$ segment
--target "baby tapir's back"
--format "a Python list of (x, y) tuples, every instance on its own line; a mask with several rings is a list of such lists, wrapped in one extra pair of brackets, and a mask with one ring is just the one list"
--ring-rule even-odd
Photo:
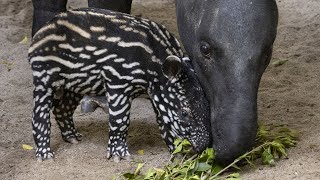
[[(169, 55), (176, 55), (181, 57), (183, 54), (180, 46), (176, 39), (162, 26), (148, 20), (106, 10), (94, 9), (81, 9), (60, 14), (51, 21), (44, 27), (37, 32), (29, 49), (29, 58), (33, 71), (42, 70), (52, 71), (55, 66), (59, 74), (58, 78), (51, 78), (49, 83), (57, 86), (61, 86), (81, 94), (102, 94), (103, 90), (101, 78), (108, 79), (115, 75), (119, 81), (123, 80), (122, 85), (127, 80), (139, 82), (146, 82), (148, 73), (155, 74), (154, 71), (160, 73), (162, 61)], [(139, 83), (143, 86), (147, 83)], [(77, 87), (73, 87), (76, 83)]]

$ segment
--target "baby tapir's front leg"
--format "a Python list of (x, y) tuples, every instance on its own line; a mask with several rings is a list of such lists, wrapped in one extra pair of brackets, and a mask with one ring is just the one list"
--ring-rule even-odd
[(130, 122), (129, 118), (130, 116), (130, 111), (132, 99), (132, 97), (123, 94), (123, 92), (121, 93), (115, 93), (110, 92), (108, 93), (109, 115), (109, 140), (107, 150), (107, 158), (111, 158), (113, 156), (115, 162), (119, 162), (121, 158), (122, 159), (131, 159), (130, 153), (129, 153), (127, 144), (126, 139), (128, 133), (128, 129)]
[(40, 87), (44, 87), (40, 85), (39, 86), (35, 86), (34, 91), (34, 101), (32, 126), (33, 130), (33, 136), (37, 147), (36, 152), (36, 156), (38, 160), (49, 159), (53, 158), (54, 155), (51, 149), (50, 144), (51, 123), (50, 120), (50, 110), (52, 106), (53, 95), (52, 94), (52, 89), (48, 88), (47, 89), (43, 88), (38, 88)]

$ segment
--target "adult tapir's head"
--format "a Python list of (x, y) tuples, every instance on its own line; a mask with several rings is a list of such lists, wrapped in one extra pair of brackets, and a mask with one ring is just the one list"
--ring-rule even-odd
[(260, 80), (262, 75), (270, 60), (272, 52), (272, 46), (276, 36), (278, 15), (277, 6), (275, 0), (176, 0), (176, 4), (179, 32), (185, 48), (192, 60), (193, 65), (208, 98), (210, 103), (211, 115), (211, 121), (213, 137), (213, 147), (216, 152), (216, 156), (219, 162), (223, 163), (227, 163), (251, 148), (255, 139), (257, 128), (257, 93)]

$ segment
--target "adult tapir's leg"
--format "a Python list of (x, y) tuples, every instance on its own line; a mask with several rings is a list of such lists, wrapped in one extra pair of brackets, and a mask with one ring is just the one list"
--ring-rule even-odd
[(48, 21), (53, 18), (56, 14), (67, 10), (66, 9), (67, 0), (32, 0), (33, 6), (34, 7), (33, 16), (32, 36)]
[[(54, 17), (57, 14), (61, 12), (66, 11), (66, 8), (67, 0), (32, 0), (34, 9), (33, 17), (32, 36), (48, 21)], [(131, 8), (132, 0), (88, 0), (88, 5), (89, 7), (93, 7), (112, 10), (121, 12), (130, 14), (129, 13), (131, 12)]]
[(98, 8), (107, 9), (120, 12), (126, 13), (130, 14), (131, 10), (131, 8), (132, 0), (88, 0), (88, 6), (90, 7), (94, 7)]

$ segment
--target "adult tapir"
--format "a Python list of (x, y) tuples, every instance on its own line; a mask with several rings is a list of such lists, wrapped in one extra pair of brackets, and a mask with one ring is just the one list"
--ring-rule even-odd
[[(213, 147), (215, 150), (217, 160), (223, 164), (229, 163), (234, 159), (251, 148), (255, 139), (257, 128), (257, 95), (260, 79), (271, 58), (272, 52), (272, 47), (277, 33), (278, 13), (277, 6), (275, 0), (176, 0), (176, 9), (179, 33), (184, 46), (191, 59), (210, 104), (211, 110), (211, 123), (213, 139)], [(34, 8), (34, 15), (33, 34), (48, 20), (58, 12), (65, 11), (67, 0), (33, 0)], [(88, 0), (89, 6), (114, 10), (130, 13), (132, 0)]]

